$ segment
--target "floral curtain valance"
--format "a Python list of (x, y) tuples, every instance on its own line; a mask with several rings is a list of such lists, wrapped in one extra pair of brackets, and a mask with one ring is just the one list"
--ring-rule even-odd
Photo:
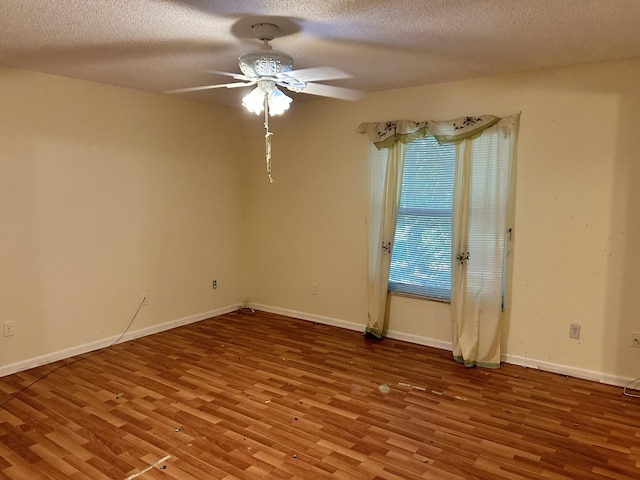
[(407, 144), (418, 138), (433, 135), (440, 144), (451, 143), (456, 143), (479, 135), (486, 129), (498, 122), (501, 118), (490, 115), (484, 115), (476, 117), (469, 116), (447, 121), (424, 121), (418, 122), (407, 120), (400, 120), (396, 121), (363, 123), (356, 128), (357, 133), (367, 133), (371, 141), (378, 149), (388, 148), (398, 141)]

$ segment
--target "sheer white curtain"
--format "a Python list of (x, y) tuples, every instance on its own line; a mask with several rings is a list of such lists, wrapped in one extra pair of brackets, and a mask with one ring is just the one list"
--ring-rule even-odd
[(453, 354), (455, 360), (468, 366), (477, 365), (492, 368), (500, 366), (500, 323), (502, 307), (504, 264), (507, 233), (510, 227), (513, 200), (515, 172), (515, 152), (519, 116), (513, 116), (503, 119), (483, 132), (478, 138), (464, 140), (457, 145), (457, 152), (452, 221), (452, 274), (451, 299)]
[(367, 332), (380, 338), (385, 330), (387, 291), (391, 254), (401, 192), (405, 144), (431, 133), (440, 143), (456, 143), (457, 150), (452, 227), (452, 284), (451, 288), (453, 351), (454, 359), (466, 365), (499, 366), (500, 350), (500, 326), (505, 244), (511, 210), (515, 174), (515, 153), (519, 115), (502, 119), (488, 115), (477, 117), (464, 117), (449, 121), (393, 121), (377, 123), (363, 123), (357, 128), (357, 133), (368, 133), (372, 145), (370, 159), (369, 260), (369, 303)]
[(368, 321), (365, 333), (381, 338), (385, 329), (387, 293), (391, 256), (391, 247), (395, 233), (401, 192), (404, 163), (404, 157), (406, 148), (403, 143), (397, 142), (388, 148), (378, 150), (372, 144), (370, 148), (369, 181), (369, 214), (368, 218), (369, 234), (369, 263), (368, 267), (369, 285)]

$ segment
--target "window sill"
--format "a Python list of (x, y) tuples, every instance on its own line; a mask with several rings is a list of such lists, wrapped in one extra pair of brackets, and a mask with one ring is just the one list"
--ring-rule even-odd
[(418, 295), (394, 291), (387, 291), (388, 295), (408, 298), (426, 301), (428, 301), (451, 304), (450, 300), (441, 299), (439, 298), (429, 297)]

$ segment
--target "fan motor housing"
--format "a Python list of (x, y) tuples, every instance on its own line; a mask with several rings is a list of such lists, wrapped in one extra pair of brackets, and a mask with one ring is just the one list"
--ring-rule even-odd
[(239, 58), (239, 66), (243, 74), (252, 77), (256, 76), (261, 77), (265, 76), (274, 77), (278, 74), (291, 71), (293, 66), (293, 58), (289, 55), (283, 52), (275, 50), (257, 50), (242, 54)]

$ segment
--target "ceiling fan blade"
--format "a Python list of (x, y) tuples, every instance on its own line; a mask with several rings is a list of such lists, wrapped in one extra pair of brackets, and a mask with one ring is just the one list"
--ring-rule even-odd
[(279, 78), (286, 77), (292, 78), (304, 82), (328, 80), (352, 78), (352, 76), (347, 73), (332, 67), (312, 67), (314, 68), (309, 68), (284, 72), (278, 75)]
[(208, 70), (205, 72), (221, 75), (228, 76), (233, 78), (237, 80), (240, 80), (251, 81), (256, 79), (242, 74), (213, 70)]
[(340, 87), (314, 83), (307, 83), (305, 88), (299, 91), (298, 90), (290, 89), (297, 92), (341, 99), (344, 100), (357, 100), (363, 96), (364, 92), (357, 90)]
[(252, 85), (256, 83), (255, 81), (251, 81), (247, 82), (237, 82), (224, 84), (206, 85), (207, 86), (190, 87), (178, 89), (167, 90), (162, 93), (169, 94), (174, 94), (191, 92), (205, 90), (209, 89), (224, 88), (235, 88), (248, 86)]

